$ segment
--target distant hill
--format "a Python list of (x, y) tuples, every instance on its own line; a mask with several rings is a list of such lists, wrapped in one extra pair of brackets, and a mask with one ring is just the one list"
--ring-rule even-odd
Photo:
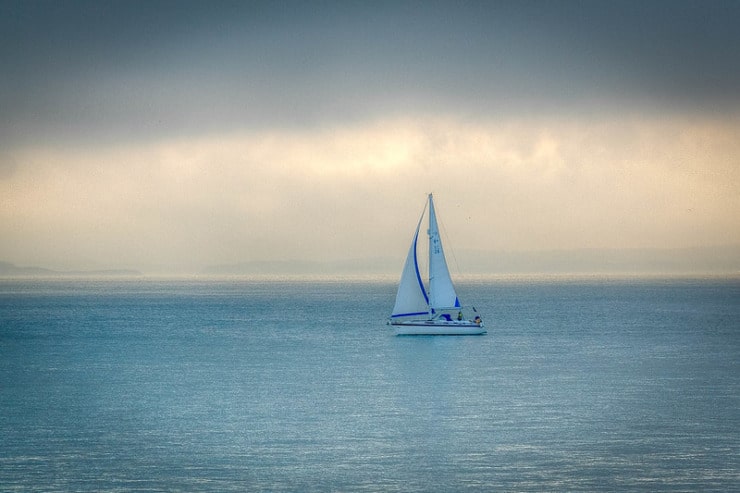
[(613, 273), (638, 274), (740, 274), (740, 245), (671, 249), (588, 249), (517, 252), (498, 252), (462, 251), (457, 254), (461, 272), (469, 273), (532, 274), (536, 273), (553, 274), (584, 274)]
[[(703, 274), (730, 275), (740, 274), (740, 246), (726, 246), (676, 249), (585, 249), (529, 251), (518, 252), (465, 250), (447, 253), (448, 264), (452, 274), (634, 274), (699, 275)], [(288, 260), (284, 261), (257, 261), (210, 266), (202, 272), (207, 275), (306, 275), (337, 274), (400, 275), (404, 258), (376, 258), (325, 262)]]
[[(447, 260), (452, 274), (478, 274), (485, 275), (508, 274), (602, 274), (693, 275), (740, 275), (740, 245), (672, 249), (589, 249), (522, 251), (487, 251), (469, 250), (447, 251)], [(404, 258), (377, 257), (373, 258), (340, 260), (327, 262), (299, 260), (253, 261), (208, 266), (197, 274), (216, 276), (246, 275), (305, 275), (309, 276), (336, 275), (400, 275)], [(60, 271), (36, 266), (20, 266), (7, 262), (0, 262), (0, 277), (123, 276), (142, 276), (140, 271), (128, 269)]]
[(48, 269), (37, 267), (20, 267), (8, 262), (0, 262), (0, 276), (43, 276), (56, 274), (55, 272)]
[(17, 266), (8, 262), (0, 262), (0, 277), (44, 277), (67, 276), (138, 276), (143, 275), (139, 271), (127, 269), (93, 270), (65, 271), (58, 271), (40, 267), (32, 266)]
[(280, 261), (254, 261), (210, 266), (204, 269), (203, 273), (207, 275), (290, 275), (353, 274), (386, 274), (398, 271), (402, 267), (400, 259), (377, 258), (373, 259), (359, 259), (328, 262), (290, 260)]

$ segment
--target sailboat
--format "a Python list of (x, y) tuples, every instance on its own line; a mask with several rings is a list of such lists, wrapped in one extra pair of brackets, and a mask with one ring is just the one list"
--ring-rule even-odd
[[(483, 322), (474, 307), (466, 308), (461, 305), (450, 276), (440, 237), (432, 193), (430, 193), (416, 228), (404, 266), (399, 284), (394, 307), (388, 323), (393, 326), (397, 335), (478, 335), (486, 333)], [(419, 233), (428, 206), (429, 272), (427, 286), (423, 282), (419, 267), (417, 248)], [(472, 311), (472, 318), (466, 316)]]

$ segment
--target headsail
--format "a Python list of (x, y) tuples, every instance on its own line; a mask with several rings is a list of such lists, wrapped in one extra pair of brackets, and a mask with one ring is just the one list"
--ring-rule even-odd
[(394, 308), (390, 317), (395, 318), (424, 315), (429, 313), (429, 304), (425, 288), (419, 271), (417, 255), (417, 246), (419, 231), (426, 207), (425, 207), (416, 229), (406, 260), (399, 285)]
[(450, 275), (441, 242), (433, 200), (432, 194), (429, 194), (429, 278), (429, 286), (430, 296), (429, 303), (432, 310), (455, 307), (460, 307), (460, 303), (455, 291)]

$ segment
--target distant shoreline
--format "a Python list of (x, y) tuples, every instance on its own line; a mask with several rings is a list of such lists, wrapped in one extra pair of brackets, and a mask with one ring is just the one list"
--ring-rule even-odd
[[(227, 275), (179, 274), (151, 274), (129, 275), (104, 274), (98, 275), (87, 272), (82, 274), (34, 275), (0, 275), (0, 283), (11, 283), (15, 281), (62, 282), (66, 281), (139, 282), (170, 282), (197, 283), (222, 282), (245, 283), (330, 284), (341, 283), (386, 284), (396, 286), (400, 276), (388, 274), (250, 274)], [(456, 283), (461, 286), (489, 283), (512, 284), (529, 283), (538, 284), (619, 283), (638, 282), (733, 282), (740, 281), (740, 272), (722, 274), (712, 273), (687, 273), (683, 274), (667, 273), (554, 273), (515, 273), (460, 275), (455, 277)]]
[[(453, 253), (450, 270), (453, 277), (465, 278), (538, 277), (568, 278), (579, 277), (719, 277), (732, 278), (740, 276), (740, 245), (689, 248), (589, 249), (526, 251), (496, 251), (462, 250)], [(402, 259), (393, 257), (376, 257), (370, 258), (340, 259), (329, 261), (287, 259), (283, 260), (258, 260), (202, 266), (176, 267), (151, 266), (150, 270), (128, 269), (94, 269), (58, 270), (35, 266), (21, 266), (5, 261), (0, 261), (0, 278), (79, 277), (184, 277), (219, 278), (238, 277), (261, 278), (387, 278), (396, 280), (400, 275)]]
[(78, 270), (62, 271), (33, 266), (17, 266), (8, 262), (0, 262), (0, 278), (21, 277), (83, 277), (87, 276), (102, 277), (129, 277), (144, 276), (142, 272), (132, 269), (111, 269), (89, 270)]

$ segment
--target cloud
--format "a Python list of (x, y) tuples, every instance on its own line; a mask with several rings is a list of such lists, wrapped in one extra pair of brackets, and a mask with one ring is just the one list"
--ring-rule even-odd
[(206, 265), (254, 260), (320, 260), (402, 256), (427, 192), (435, 191), (442, 223), (455, 248), (512, 251), (537, 249), (679, 247), (740, 243), (735, 219), (740, 216), (740, 177), (738, 132), (740, 123), (734, 120), (623, 119), (619, 120), (531, 119), (484, 122), (444, 118), (430, 119), (399, 118), (331, 128), (235, 132), (192, 139), (176, 139), (112, 148), (27, 148), (4, 156), (16, 165), (0, 179), (0, 257), (19, 264), (38, 264), (58, 268), (87, 268), (131, 267), (151, 271), (195, 271)]
[(655, 118), (665, 114), (737, 114), (739, 106), (740, 58), (736, 54), (740, 34), (735, 25), (740, 9), (737, 2), (516, 2), (449, 3), (343, 2), (309, 5), (301, 3), (239, 2), (205, 6), (197, 2), (4, 2), (0, 18), (0, 65), (6, 67), (0, 80), (0, 143), (5, 148), (23, 147), (41, 141), (61, 145), (125, 145), (251, 129), (255, 131), (350, 126), (380, 119), (441, 117), (486, 121), (526, 116), (621, 118), (638, 112)]

